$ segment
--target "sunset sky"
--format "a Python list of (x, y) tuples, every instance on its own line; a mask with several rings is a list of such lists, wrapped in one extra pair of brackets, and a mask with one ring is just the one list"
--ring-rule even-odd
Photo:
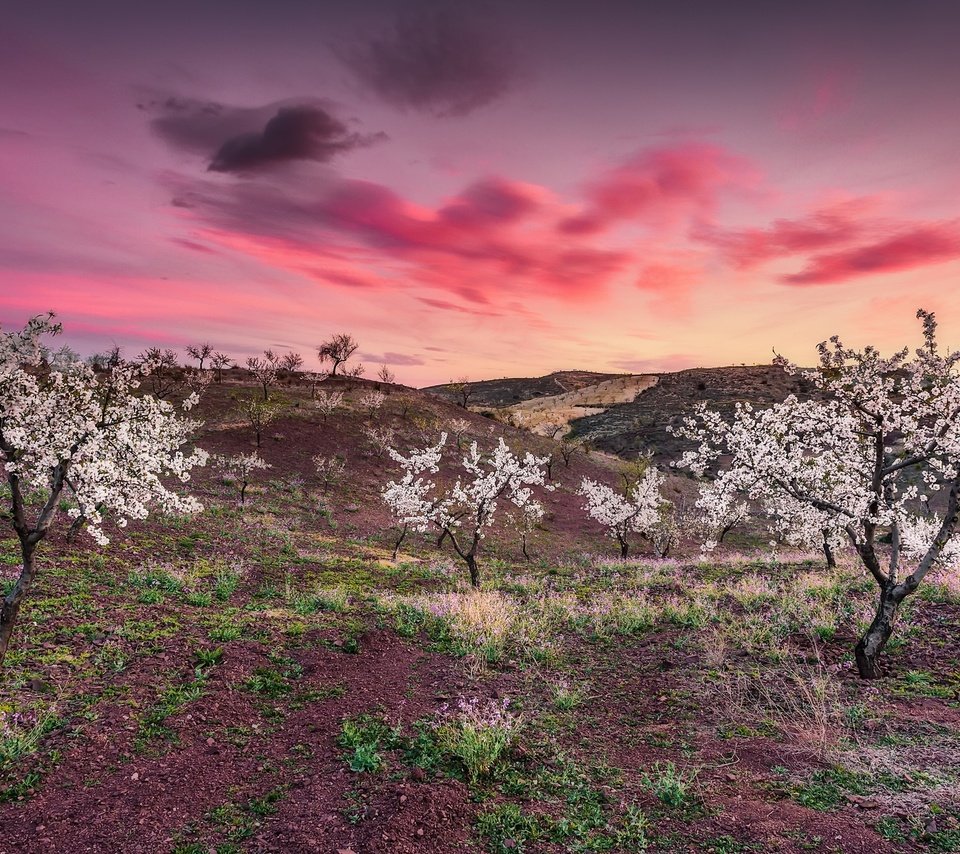
[(0, 30), (0, 323), (7, 328), (49, 308), (61, 315), (67, 342), (85, 355), (118, 342), (130, 354), (154, 344), (179, 348), (205, 340), (238, 358), (268, 347), (301, 351), (315, 368), (315, 345), (332, 332), (352, 331), (371, 374), (384, 361), (408, 384), (539, 374), (558, 369), (641, 371), (769, 361), (774, 349), (809, 364), (815, 343), (837, 332), (850, 344), (876, 343), (888, 349), (918, 340), (917, 307), (937, 310), (944, 341), (960, 347), (960, 3), (934, 2), (566, 2), (414, 3), (226, 0), (179, 2), (7, 0)]

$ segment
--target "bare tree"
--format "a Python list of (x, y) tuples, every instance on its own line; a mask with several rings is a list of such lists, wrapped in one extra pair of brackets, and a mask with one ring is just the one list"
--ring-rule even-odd
[(389, 384), (395, 383), (396, 379), (395, 373), (389, 369), (389, 368), (386, 364), (382, 364), (378, 370), (377, 377), (381, 382)]
[(572, 460), (577, 456), (585, 452), (586, 448), (586, 443), (582, 438), (564, 437), (560, 443), (559, 452), (564, 462), (564, 466), (568, 468)]
[[(87, 358), (87, 362), (94, 371), (107, 371), (119, 366), (123, 361), (121, 351), (119, 345), (113, 345), (109, 351), (94, 354)], [(142, 355), (139, 360), (143, 363), (144, 359)]]
[(281, 367), (286, 371), (293, 373), (300, 371), (304, 363), (304, 359), (299, 353), (293, 352), (288, 352), (281, 358)]
[(360, 345), (349, 333), (336, 333), (329, 339), (318, 346), (318, 358), (322, 364), (329, 360), (332, 364), (330, 375), (335, 377), (337, 368), (347, 362)]
[(224, 369), (231, 367), (232, 359), (227, 355), (219, 351), (212, 354), (211, 359), (211, 366), (215, 372), (216, 382), (222, 384), (222, 373)]
[(182, 374), (176, 353), (172, 350), (154, 347), (146, 349), (138, 358), (138, 362), (144, 365), (148, 364), (152, 367), (149, 376), (153, 396), (160, 400), (166, 399), (178, 391), (182, 385)]
[(261, 447), (262, 435), (267, 426), (275, 420), (279, 413), (280, 409), (279, 405), (269, 400), (262, 400), (254, 394), (248, 395), (237, 395), (235, 399), (237, 404), (236, 413), (248, 423), (255, 433), (257, 448)]
[(467, 377), (462, 377), (456, 380), (451, 380), (447, 387), (462, 408), (467, 409), (470, 398), (474, 396), (475, 390)]
[(186, 350), (189, 356), (198, 360), (198, 370), (203, 371), (204, 365), (204, 361), (212, 356), (214, 352), (212, 346), (208, 343), (204, 343), (197, 345), (193, 345), (187, 346)]

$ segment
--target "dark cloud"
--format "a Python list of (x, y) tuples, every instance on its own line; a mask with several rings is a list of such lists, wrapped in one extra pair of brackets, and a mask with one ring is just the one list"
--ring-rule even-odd
[(326, 162), (338, 154), (385, 139), (385, 134), (363, 134), (352, 131), (332, 113), (330, 107), (321, 102), (277, 103), (258, 108), (238, 108), (210, 102), (170, 97), (138, 105), (141, 109), (161, 113), (150, 122), (153, 131), (173, 147), (210, 157), (209, 170), (222, 172), (245, 173), (258, 171), (281, 163), (298, 160)]
[(504, 40), (492, 33), (489, 29), (448, 10), (422, 10), (416, 13), (402, 14), (392, 30), (377, 38), (337, 51), (339, 57), (365, 87), (393, 106), (442, 116), (465, 115), (501, 97), (514, 84), (515, 66), (512, 52)]
[(384, 134), (365, 135), (349, 131), (345, 125), (326, 111), (318, 107), (303, 106), (283, 108), (269, 120), (261, 133), (242, 134), (226, 141), (217, 152), (209, 166), (209, 170), (224, 172), (251, 172), (280, 163), (295, 160), (311, 160), (325, 163), (336, 155), (384, 139)]
[(155, 116), (150, 123), (152, 131), (173, 147), (210, 157), (226, 140), (262, 129), (265, 124), (284, 104), (272, 104), (257, 108), (245, 108), (188, 98), (170, 96), (146, 99), (137, 104), (138, 108)]

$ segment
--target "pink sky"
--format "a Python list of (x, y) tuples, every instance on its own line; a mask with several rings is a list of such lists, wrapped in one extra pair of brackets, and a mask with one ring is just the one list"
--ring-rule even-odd
[(469, 19), (434, 6), (328, 3), (51, 3), (14, 3), (0, 41), (0, 322), (8, 327), (49, 308), (61, 315), (67, 342), (85, 354), (118, 343), (132, 353), (154, 344), (180, 348), (204, 340), (238, 358), (268, 347), (301, 351), (311, 365), (314, 345), (334, 331), (352, 331), (371, 372), (386, 361), (407, 384), (540, 373), (563, 368), (642, 371), (769, 360), (773, 349), (809, 363), (815, 343), (838, 332), (851, 344), (877, 343), (888, 350), (917, 339), (917, 307), (937, 310), (944, 338), (960, 346), (960, 233), (957, 92), (960, 62), (954, 43), (960, 8), (932, 0), (893, 10), (874, 3), (810, 3), (796, 9), (752, 2), (680, 3), (655, 12), (627, 2), (486, 4)]

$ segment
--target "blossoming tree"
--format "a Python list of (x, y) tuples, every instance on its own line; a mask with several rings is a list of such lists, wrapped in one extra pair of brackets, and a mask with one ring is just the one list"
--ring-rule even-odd
[[(940, 354), (934, 315), (920, 310), (925, 343), (911, 355), (908, 347), (886, 359), (871, 345), (860, 351), (845, 347), (837, 336), (819, 345), (819, 368), (806, 375), (823, 391), (823, 399), (803, 401), (793, 396), (763, 411), (741, 404), (730, 422), (703, 406), (685, 424), (682, 433), (698, 443), (680, 462), (699, 474), (723, 455), (730, 455), (716, 480), (731, 491), (738, 490), (772, 508), (781, 507), (780, 517), (789, 518), (800, 506), (816, 511), (805, 523), (829, 531), (842, 530), (864, 568), (876, 582), (879, 595), (874, 618), (854, 649), (859, 674), (866, 679), (882, 675), (880, 657), (893, 631), (898, 609), (933, 569), (957, 557), (956, 532), (960, 487), (960, 352)], [(778, 356), (778, 362), (793, 374), (800, 370)], [(882, 536), (889, 536), (889, 549), (880, 546)]]
[[(0, 606), (0, 664), (5, 656), (21, 605), (36, 577), (36, 550), (59, 516), (61, 500), (71, 505), (65, 515), (84, 524), (87, 532), (102, 546), (110, 542), (104, 528), (107, 517), (122, 529), (129, 519), (146, 519), (152, 504), (167, 512), (190, 513), (201, 509), (197, 500), (170, 489), (169, 482), (187, 482), (194, 467), (205, 463), (208, 455), (200, 449), (182, 450), (199, 423), (181, 417), (171, 403), (136, 392), (151, 363), (134, 364), (118, 361), (101, 374), (81, 362), (48, 362), (43, 359), (42, 338), (61, 331), (52, 314), (31, 319), (22, 331), (0, 333), (0, 455), (7, 483), (5, 517), (20, 541), (21, 572)], [(185, 411), (195, 405), (199, 397), (194, 392), (181, 405)]]
[(254, 473), (273, 467), (260, 456), (256, 450), (246, 454), (242, 453), (230, 456), (217, 455), (214, 460), (217, 465), (227, 476), (233, 480), (238, 491), (238, 495), (241, 505), (245, 504), (246, 492), (250, 485)]
[(534, 498), (532, 486), (544, 486), (544, 459), (527, 452), (522, 458), (512, 452), (501, 436), (491, 454), (481, 454), (475, 441), (460, 460), (467, 477), (459, 477), (454, 485), (444, 490), (426, 474), (437, 474), (447, 434), (442, 433), (437, 444), (404, 456), (391, 448), (389, 452), (404, 472), (400, 480), (389, 482), (383, 492), (383, 498), (401, 527), (399, 546), (408, 530), (424, 532), (433, 526), (450, 539), (456, 553), (466, 562), (473, 587), (479, 587), (480, 579), (477, 557), (482, 541), (495, 521), (500, 501), (505, 498), (521, 511), (538, 503)]
[(252, 374), (255, 380), (261, 387), (264, 401), (269, 400), (269, 390), (276, 383), (281, 365), (280, 357), (269, 349), (264, 351), (263, 357), (247, 357), (246, 362), (246, 367)]
[(341, 392), (332, 392), (320, 391), (315, 398), (315, 407), (321, 414), (324, 422), (326, 422), (329, 416), (344, 404), (344, 394)]
[(604, 484), (584, 477), (578, 494), (586, 498), (586, 509), (590, 517), (606, 527), (610, 536), (619, 542), (622, 559), (628, 556), (630, 547), (629, 538), (632, 533), (639, 533), (643, 539), (652, 540), (661, 519), (662, 506), (665, 502), (661, 494), (664, 477), (657, 469), (650, 467), (643, 473), (625, 495)]

